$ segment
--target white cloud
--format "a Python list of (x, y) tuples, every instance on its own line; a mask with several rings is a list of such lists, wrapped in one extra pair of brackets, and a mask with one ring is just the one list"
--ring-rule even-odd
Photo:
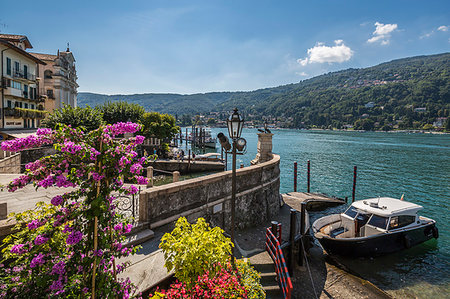
[(449, 30), (449, 26), (443, 26), (445, 25), (438, 27), (437, 30), (440, 31), (447, 32)]
[(352, 57), (354, 52), (347, 46), (344, 44), (343, 40), (335, 40), (335, 46), (327, 46), (322, 43), (318, 43), (312, 48), (308, 49), (307, 54), (309, 55), (303, 59), (298, 59), (297, 62), (304, 66), (308, 64), (315, 63), (341, 63), (347, 61)]
[(397, 29), (399, 25), (395, 24), (384, 24), (377, 22), (375, 24), (376, 28), (371, 38), (366, 41), (370, 43), (380, 42), (381, 45), (385, 45), (389, 44), (390, 40), (389, 39), (391, 35), (391, 33)]
[(295, 74), (301, 76), (306, 77), (309, 75), (305, 72), (296, 72)]

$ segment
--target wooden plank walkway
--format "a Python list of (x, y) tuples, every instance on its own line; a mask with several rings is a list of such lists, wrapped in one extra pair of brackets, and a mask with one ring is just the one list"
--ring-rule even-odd
[(330, 197), (324, 194), (320, 193), (293, 192), (282, 194), (283, 200), (296, 210), (300, 211), (301, 203), (304, 202), (307, 204), (306, 209), (310, 211), (315, 211), (324, 209), (330, 207), (345, 204), (345, 200), (335, 197)]

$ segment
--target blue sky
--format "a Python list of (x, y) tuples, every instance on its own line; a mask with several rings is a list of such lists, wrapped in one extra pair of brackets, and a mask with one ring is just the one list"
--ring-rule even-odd
[(32, 51), (46, 53), (56, 53), (57, 49), (64, 50), (68, 41), (77, 61), (79, 90), (109, 94), (150, 93), (198, 93), (214, 91), (252, 90), (297, 82), (321, 74), (342, 69), (366, 67), (399, 58), (448, 52), (450, 48), (450, 1), (415, 1), (411, 0), (369, 1), (346, 1), (342, 0), (324, 1), (273, 1), (215, 0), (115, 1), (22, 1), (20, 7), (12, 1), (2, 0), (0, 12), (0, 32), (27, 35), (34, 47)]

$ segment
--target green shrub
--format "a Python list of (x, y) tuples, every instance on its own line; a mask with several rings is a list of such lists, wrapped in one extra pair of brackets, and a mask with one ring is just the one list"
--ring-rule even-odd
[(247, 299), (261, 299), (266, 298), (265, 292), (260, 282), (260, 276), (258, 272), (252, 267), (248, 261), (244, 260), (238, 260), (237, 263), (238, 271), (241, 276), (240, 279), (241, 283), (247, 291)]
[(230, 260), (231, 250), (233, 245), (231, 241), (223, 235), (223, 230), (218, 227), (210, 228), (209, 224), (203, 218), (199, 218), (196, 223), (191, 225), (184, 217), (178, 219), (174, 230), (170, 233), (166, 233), (162, 238), (160, 246), (164, 253), (165, 261), (165, 265), (168, 271), (175, 270), (175, 276), (182, 282), (189, 284), (196, 281), (199, 276), (207, 272), (214, 276), (220, 269), (220, 265), (224, 265)]

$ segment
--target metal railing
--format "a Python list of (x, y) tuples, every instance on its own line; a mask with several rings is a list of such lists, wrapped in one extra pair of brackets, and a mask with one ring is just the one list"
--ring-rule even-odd
[(275, 270), (278, 278), (278, 282), (283, 293), (285, 299), (290, 299), (291, 297), (293, 287), (291, 279), (288, 270), (281, 246), (281, 224), (278, 224), (275, 230), (277, 235), (275, 236), (271, 228), (266, 228), (266, 250), (271, 257), (274, 262), (275, 266)]
[(29, 80), (34, 81), (36, 80), (36, 76), (35, 75), (28, 72), (24, 72), (23, 70), (17, 69), (14, 68), (12, 72), (12, 76), (15, 78), (20, 78)]

